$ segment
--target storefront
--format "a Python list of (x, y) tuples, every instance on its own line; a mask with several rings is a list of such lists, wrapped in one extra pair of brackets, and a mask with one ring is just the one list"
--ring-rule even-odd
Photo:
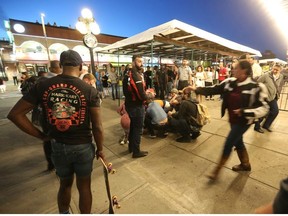
[[(88, 48), (83, 45), (82, 35), (75, 29), (54, 25), (45, 25), (47, 37), (44, 37), (43, 32), (42, 25), (37, 22), (35, 23), (10, 19), (9, 21), (5, 20), (5, 27), (7, 30), (7, 34), (9, 38), (11, 52), (5, 56), (6, 57), (3, 62), (3, 66), (8, 68), (5, 75), (10, 79), (12, 79), (12, 75), (16, 70), (20, 73), (27, 72), (32, 76), (37, 74), (40, 71), (49, 71), (49, 60), (59, 60), (61, 53), (66, 50), (72, 49), (78, 52), (82, 57), (84, 64), (90, 66), (90, 54)], [(103, 47), (123, 39), (125, 37), (113, 36), (115, 35), (97, 34), (98, 43), (98, 47)], [(118, 65), (118, 60), (115, 60), (114, 55), (98, 55), (95, 48), (94, 53), (95, 65), (100, 66), (109, 62), (112, 62)], [(121, 56), (119, 65), (127, 63), (127, 59), (122, 57)], [(48, 47), (49, 52), (46, 51)], [(129, 61), (131, 61), (130, 57)]]

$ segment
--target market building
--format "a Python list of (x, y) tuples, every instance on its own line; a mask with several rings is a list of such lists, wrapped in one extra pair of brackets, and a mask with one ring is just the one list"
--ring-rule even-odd
[[(36, 75), (38, 71), (42, 70), (47, 71), (49, 67), (49, 60), (58, 60), (62, 51), (69, 49), (72, 49), (76, 51), (81, 55), (83, 60), (86, 65), (90, 66), (90, 56), (89, 49), (83, 45), (83, 36), (76, 29), (69, 27), (59, 26), (55, 23), (53, 24), (45, 23), (46, 37), (44, 35), (41, 23), (37, 22), (29, 22), (18, 20), (11, 19), (5, 21), (5, 28), (6, 28), (9, 40), (0, 41), (1, 53), (2, 72), (1, 77), (6, 77), (10, 80), (14, 71), (24, 72), (28, 72), (32, 75)], [(103, 47), (116, 42), (125, 38), (123, 37), (105, 34), (97, 34), (98, 47)], [(118, 56), (114, 55), (98, 54), (94, 51), (94, 56), (95, 64), (100, 65), (100, 66), (109, 62), (113, 64), (118, 64)], [(129, 56), (121, 56), (120, 60), (123, 64), (131, 61)], [(47, 46), (49, 51), (49, 57), (47, 51)]]

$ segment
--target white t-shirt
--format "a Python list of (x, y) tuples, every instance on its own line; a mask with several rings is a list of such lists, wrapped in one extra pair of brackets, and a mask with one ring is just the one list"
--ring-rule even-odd
[(211, 71), (207, 71), (206, 74), (207, 79), (204, 81), (209, 82), (213, 82), (214, 73)]
[(196, 77), (196, 83), (195, 81), (196, 87), (204, 87), (205, 86), (205, 82), (204, 78), (205, 80), (204, 72), (196, 72), (195, 79)]
[(260, 65), (256, 63), (255, 62), (252, 66), (253, 76), (253, 78), (256, 78), (261, 76), (262, 74), (262, 69)]

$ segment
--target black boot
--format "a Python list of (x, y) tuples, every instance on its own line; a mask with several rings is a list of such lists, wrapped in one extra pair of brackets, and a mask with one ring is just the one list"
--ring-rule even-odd
[(184, 143), (188, 143), (192, 140), (191, 139), (190, 135), (186, 136), (183, 136), (179, 138), (176, 139), (176, 142)]
[(137, 158), (144, 157), (148, 155), (148, 152), (146, 151), (139, 151), (138, 153), (134, 153), (132, 154), (132, 158)]

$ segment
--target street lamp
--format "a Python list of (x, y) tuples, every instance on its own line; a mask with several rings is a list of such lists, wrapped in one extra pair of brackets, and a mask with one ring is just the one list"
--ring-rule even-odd
[(97, 38), (94, 36), (97, 35), (100, 33), (100, 29), (98, 24), (96, 22), (90, 9), (85, 8), (81, 10), (81, 15), (78, 19), (78, 21), (76, 24), (76, 28), (80, 33), (84, 35), (83, 40), (85, 46), (89, 49), (91, 62), (91, 69), (94, 76), (96, 71), (95, 72), (94, 57), (93, 50), (98, 44)]
[(47, 52), (49, 64), (50, 64), (50, 54), (48, 44), (46, 30), (44, 20), (45, 14), (43, 13), (41, 13), (41, 19), (43, 31), (44, 36), (45, 40), (45, 41)]

